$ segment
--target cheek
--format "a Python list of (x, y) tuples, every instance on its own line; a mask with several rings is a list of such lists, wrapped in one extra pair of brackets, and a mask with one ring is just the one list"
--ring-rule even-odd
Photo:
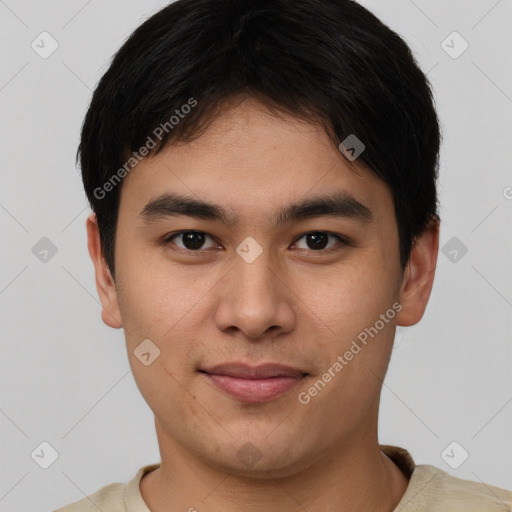
[(172, 328), (188, 310), (192, 309), (202, 286), (199, 280), (187, 275), (186, 271), (171, 264), (163, 258), (159, 249), (151, 248), (146, 249), (142, 248), (137, 251), (123, 251), (123, 245), (119, 243), (119, 255), (118, 276), (120, 284), (120, 306), (130, 328), (145, 336), (160, 339), (165, 332)]
[(342, 340), (346, 340), (357, 335), (361, 330), (374, 324), (377, 319), (389, 309), (397, 298), (396, 275), (396, 270), (386, 267), (383, 259), (371, 257), (360, 256), (356, 262), (331, 268), (322, 272), (316, 272), (314, 277), (310, 276), (306, 279), (302, 277), (294, 286), (297, 294), (308, 308)]
[(320, 410), (327, 407), (332, 421), (327, 428), (334, 436), (339, 423), (339, 415), (351, 410), (352, 420), (369, 412), (380, 389), (389, 360), (394, 334), (394, 319), (396, 315), (396, 287), (393, 283), (396, 275), (390, 268), (385, 268), (381, 258), (361, 258), (360, 263), (341, 267), (325, 276), (317, 275), (313, 287), (309, 279), (302, 282), (298, 294), (308, 307), (310, 318), (320, 318), (329, 328), (329, 335), (317, 338), (317, 345), (326, 356), (326, 364), (317, 378), (329, 382), (325, 387), (314, 383), (306, 392), (312, 392), (311, 405), (313, 410), (318, 406), (319, 416), (326, 415)]
[[(198, 282), (182, 286), (173, 275), (156, 272), (146, 263), (143, 272), (125, 263), (119, 273), (119, 278), (121, 283), (119, 296), (128, 356), (134, 377), (141, 394), (156, 415), (169, 413), (174, 410), (184, 411), (187, 407), (187, 394), (182, 391), (189, 388), (190, 372), (184, 372), (185, 364), (191, 361), (192, 340), (199, 335), (193, 328), (193, 324), (197, 325), (197, 318), (191, 321), (198, 312), (197, 304), (205, 292), (201, 293), (203, 285)], [(188, 410), (188, 417), (192, 418), (198, 411)]]
[(127, 347), (130, 357), (137, 363), (134, 352), (144, 339), (149, 339), (159, 349), (158, 364), (167, 374), (161, 374), (161, 378), (170, 378), (179, 371), (183, 371), (182, 364), (193, 359), (192, 352), (200, 335), (199, 327), (206, 325), (208, 315), (212, 307), (208, 291), (212, 289), (221, 276), (210, 272), (198, 272), (197, 267), (192, 266), (179, 268), (161, 260), (126, 259), (120, 266), (119, 271), (120, 292), (119, 297)]

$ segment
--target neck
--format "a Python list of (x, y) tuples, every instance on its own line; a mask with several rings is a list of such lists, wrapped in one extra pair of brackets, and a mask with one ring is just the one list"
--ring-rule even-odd
[(407, 489), (408, 480), (400, 470), (380, 449), (376, 436), (370, 442), (367, 436), (359, 436), (337, 447), (330, 446), (328, 452), (316, 454), (316, 459), (301, 467), (278, 472), (272, 471), (263, 471), (259, 474), (244, 475), (208, 464), (201, 458), (169, 440), (164, 443), (160, 434), (159, 439), (162, 462), (159, 468), (146, 475), (140, 482), (142, 497), (152, 512), (168, 512), (183, 511), (212, 512), (221, 510), (227, 512), (275, 512), (279, 511), (300, 512), (321, 510), (325, 512), (348, 512), (366, 510), (378, 512), (392, 512)]

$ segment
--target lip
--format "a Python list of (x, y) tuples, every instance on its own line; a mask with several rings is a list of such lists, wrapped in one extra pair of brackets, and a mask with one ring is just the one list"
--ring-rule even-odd
[(252, 366), (242, 363), (227, 363), (199, 370), (212, 383), (230, 396), (244, 402), (260, 403), (272, 400), (282, 395), (297, 385), (305, 377), (309, 374), (288, 366), (272, 363), (256, 366)]

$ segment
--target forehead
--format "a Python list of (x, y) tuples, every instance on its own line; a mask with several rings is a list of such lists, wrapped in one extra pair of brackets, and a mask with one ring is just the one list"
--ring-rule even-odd
[(278, 206), (310, 197), (323, 196), (335, 192), (349, 196), (373, 210), (392, 201), (389, 187), (371, 172), (355, 161), (351, 162), (344, 157), (321, 127), (284, 114), (269, 112), (264, 105), (254, 101), (244, 101), (219, 115), (201, 135), (191, 142), (170, 144), (157, 155), (144, 158), (124, 179), (121, 195), (121, 206), (137, 207), (139, 214), (143, 207), (163, 194), (172, 192), (217, 204), (222, 203), (224, 213), (233, 220), (242, 212), (249, 214), (275, 217)]

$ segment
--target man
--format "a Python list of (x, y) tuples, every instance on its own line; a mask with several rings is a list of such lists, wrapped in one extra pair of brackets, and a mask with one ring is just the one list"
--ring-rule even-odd
[(429, 85), (403, 40), (364, 8), (351, 0), (178, 0), (147, 20), (123, 45), (95, 91), (82, 131), (80, 158), (84, 185), (94, 213), (87, 220), (88, 241), (105, 324), (124, 329), (130, 364), (139, 389), (154, 414), (162, 462), (142, 467), (128, 484), (111, 484), (86, 499), (58, 511), (280, 511), (505, 511), (512, 507), (511, 493), (495, 487), (458, 479), (432, 466), (416, 465), (406, 450), (378, 444), (377, 431), (380, 394), (392, 348), (396, 326), (416, 325), (425, 311), (433, 283), (439, 240), (436, 189), (440, 132)]

